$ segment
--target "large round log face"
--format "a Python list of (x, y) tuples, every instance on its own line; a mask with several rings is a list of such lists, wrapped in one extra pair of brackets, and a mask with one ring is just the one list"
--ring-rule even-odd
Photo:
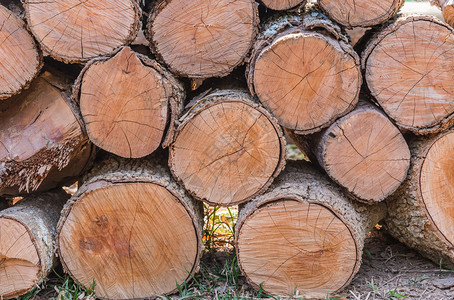
[(336, 40), (318, 33), (308, 32), (297, 32), (285, 35), (277, 39), (269, 46), (264, 49), (258, 57), (255, 64), (253, 76), (254, 89), (261, 102), (276, 116), (282, 126), (296, 131), (309, 133), (327, 126), (340, 116), (353, 109), (358, 100), (359, 90), (361, 83), (361, 75), (358, 58), (345, 52)]
[(176, 289), (176, 283), (180, 284), (188, 278), (198, 257), (198, 239), (192, 218), (177, 198), (162, 186), (150, 183), (128, 183), (99, 188), (85, 194), (72, 208), (64, 223), (60, 225), (59, 242), (60, 255), (65, 269), (79, 282), (89, 287), (95, 279), (97, 296), (112, 299), (140, 299), (171, 292)]
[(221, 101), (222, 102), (207, 107), (199, 112), (179, 129), (174, 143), (171, 148), (170, 162), (172, 171), (183, 184), (187, 190), (200, 199), (216, 205), (233, 205), (243, 202), (257, 193), (270, 183), (281, 164), (282, 149), (281, 138), (282, 134), (263, 109), (259, 109), (241, 101)]
[(24, 225), (16, 220), (2, 217), (0, 221), (0, 298), (13, 298), (31, 289), (37, 284), (38, 278), (38, 274), (41, 270), (40, 258), (37, 250), (31, 236)]
[(233, 68), (242, 63), (252, 44), (256, 34), (258, 21), (257, 4), (251, 0), (239, 0), (235, 1), (225, 0), (173, 0), (164, 2), (157, 9), (156, 16), (150, 21), (148, 30), (151, 34), (152, 43), (156, 51), (163, 59), (171, 70), (183, 76), (203, 78), (227, 75)]
[(307, 1), (305, 0), (261, 0), (262, 3), (267, 7), (274, 10), (286, 10), (294, 7), (298, 5), (302, 5)]
[(87, 0), (83, 1), (77, 0), (54, 1), (40, 0), (25, 0), (24, 4), (26, 15), (30, 28), (44, 49), (56, 58), (60, 60), (74, 62), (85, 61), (97, 56), (111, 53), (115, 49), (133, 40), (137, 33), (139, 21), (139, 10), (135, 0)]
[(41, 63), (40, 55), (32, 36), (25, 28), (24, 22), (11, 12), (0, 4), (0, 53), (1, 57), (0, 76), (0, 99), (7, 98), (17, 93), (33, 79), (40, 69)]
[(328, 292), (337, 291), (350, 281), (359, 260), (357, 256), (357, 246), (349, 229), (343, 221), (325, 206), (315, 203), (302, 202), (290, 199), (279, 199), (274, 202), (261, 206), (240, 225), (237, 241), (237, 250), (240, 266), (249, 279), (257, 286), (261, 284), (264, 290), (276, 295), (312, 297), (325, 297)]
[(390, 117), (396, 121), (398, 125), (406, 129), (413, 130), (433, 127), (437, 125), (454, 112), (454, 103), (453, 99), (454, 89), (452, 61), (454, 61), (454, 36), (452, 28), (429, 20), (415, 19), (409, 19), (398, 24), (381, 36), (379, 41), (365, 58), (366, 78), (368, 86), (372, 94)]
[(420, 184), (422, 199), (431, 220), (446, 239), (454, 246), (454, 157), (453, 153), (454, 145), (454, 132), (451, 133), (443, 136), (432, 145), (422, 166), (420, 178)]

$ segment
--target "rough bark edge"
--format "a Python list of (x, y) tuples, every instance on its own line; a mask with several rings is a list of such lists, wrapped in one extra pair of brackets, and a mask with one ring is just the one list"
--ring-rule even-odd
[[(339, 183), (339, 181), (330, 174), (327, 170), (324, 158), (326, 151), (326, 144), (325, 142), (329, 137), (330, 132), (340, 124), (357, 114), (359, 114), (369, 110), (374, 112), (388, 119), (393, 126), (397, 126), (388, 118), (388, 116), (377, 107), (361, 99), (355, 109), (346, 115), (337, 120), (327, 128), (318, 133), (306, 136), (300, 135), (293, 131), (287, 129), (286, 131), (299, 149), (306, 154), (313, 163), (318, 165), (316, 166), (330, 177), (332, 181), (339, 185), (350, 199), (371, 205), (383, 201), (397, 190), (400, 185), (379, 199), (372, 199), (362, 198), (346, 187)], [(408, 171), (410, 167), (410, 161), (404, 175), (400, 180), (401, 184), (404, 182), (407, 177)]]
[[(63, 62), (67, 64), (76, 63), (84, 64), (90, 60), (104, 55), (111, 55), (119, 50), (122, 46), (113, 49), (108, 53), (100, 54), (96, 56), (87, 58), (73, 57), (62, 56), (57, 54), (52, 50), (43, 44), (38, 42), (39, 48), (44, 52), (48, 54), (56, 60)], [(138, 33), (141, 26), (142, 12), (137, 0), (130, 0), (134, 11), (134, 21), (131, 25), (129, 29), (129, 34), (125, 40), (123, 41), (123, 45), (127, 45), (132, 43), (135, 39)], [(25, 19), (27, 20), (28, 24), (30, 19), (29, 12), (28, 3), (34, 0), (21, 0), (24, 8)], [(28, 26), (35, 39), (38, 40), (35, 36), (34, 32), (30, 26)]]
[[(367, 79), (367, 61), (374, 50), (386, 37), (396, 31), (405, 24), (417, 21), (422, 21), (431, 22), (444, 27), (454, 34), (454, 29), (445, 23), (433, 16), (415, 15), (403, 15), (401, 14), (397, 15), (386, 23), (375, 33), (366, 33), (369, 42), (361, 41), (364, 47), (364, 49), (357, 48), (361, 51), (361, 66), (363, 74), (364, 82), (372, 96), (373, 100), (376, 104), (380, 105), (373, 94)], [(417, 135), (427, 135), (441, 132), (448, 128), (454, 124), (454, 113), (452, 113), (431, 126), (419, 127), (410, 126), (401, 124), (398, 122), (388, 114), (387, 110), (382, 107), (382, 108), (391, 120), (403, 131), (409, 131)]]
[(263, 194), (285, 167), (286, 163), (286, 142), (284, 133), (276, 118), (275, 118), (254, 99), (251, 95), (244, 90), (217, 90), (207, 95), (201, 94), (202, 98), (200, 99), (195, 98), (196, 101), (183, 116), (180, 117), (179, 122), (170, 150), (173, 148), (173, 144), (178, 137), (181, 131), (193, 118), (204, 110), (220, 103), (225, 103), (229, 102), (236, 103), (241, 102), (255, 109), (265, 116), (274, 128), (279, 139), (280, 147), (279, 162), (269, 180), (256, 192), (252, 195), (242, 200), (225, 204), (212, 202), (205, 198), (200, 197), (193, 192), (186, 188), (183, 180), (176, 175), (173, 166), (173, 151), (169, 151), (169, 156), (168, 165), (173, 176), (187, 191), (190, 195), (196, 199), (215, 206), (232, 206), (247, 202), (261, 194)]
[(436, 142), (448, 134), (454, 134), (454, 130), (452, 129), (442, 134), (425, 137), (416, 137), (410, 143), (412, 158), (408, 177), (401, 186), (392, 196), (387, 199), (388, 211), (389, 213), (386, 222), (388, 226), (388, 231), (401, 242), (415, 249), (423, 255), (437, 264), (445, 266), (454, 270), (454, 245), (446, 239), (444, 235), (439, 231), (432, 218), (429, 214), (423, 199), (420, 184), (420, 176), (427, 154)]
[[(362, 83), (363, 79), (360, 69), (360, 57), (354, 50), (350, 44), (350, 38), (343, 28), (329, 19), (326, 15), (317, 10), (311, 8), (303, 14), (291, 14), (279, 16), (275, 19), (271, 19), (262, 26), (261, 31), (253, 48), (246, 66), (246, 77), (249, 90), (252, 95), (256, 96), (254, 84), (254, 74), (256, 62), (263, 52), (269, 47), (278, 39), (287, 35), (295, 33), (312, 34), (319, 38), (325, 39), (327, 43), (339, 48), (352, 58), (359, 70), (358, 75), (358, 84)], [(358, 101), (360, 93), (360, 87), (358, 87), (357, 93), (347, 109), (333, 116), (332, 120), (323, 124), (307, 130), (293, 130), (298, 134), (303, 135), (315, 133), (331, 125), (334, 120), (352, 111), (355, 107)]]
[[(84, 195), (101, 188), (114, 185), (118, 185), (130, 183), (149, 183), (158, 185), (164, 188), (175, 197), (180, 204), (184, 207), (187, 213), (192, 220), (197, 240), (197, 254), (192, 268), (188, 273), (186, 281), (190, 281), (198, 270), (202, 253), (204, 248), (202, 240), (203, 232), (203, 207), (200, 202), (193, 200), (188, 194), (172, 177), (168, 169), (161, 164), (162, 157), (157, 156), (140, 159), (131, 160), (109, 155), (107, 159), (98, 164), (86, 177), (84, 183), (65, 205), (62, 211), (57, 227), (57, 231), (56, 244), (58, 256), (65, 272), (71, 276), (76, 283), (81, 284), (72, 274), (66, 264), (61, 254), (60, 245), (60, 234), (65, 223), (72, 209)], [(177, 286), (175, 289), (166, 294), (171, 294), (178, 291)], [(150, 299), (156, 298), (159, 295), (149, 295)], [(144, 298), (135, 298), (127, 300), (139, 300)], [(111, 165), (117, 166), (112, 169)]]
[[(368, 206), (358, 203), (350, 202), (344, 194), (340, 187), (331, 183), (325, 176), (315, 170), (310, 163), (303, 161), (289, 161), (287, 167), (271, 186), (266, 193), (252, 200), (241, 207), (238, 216), (235, 235), (235, 243), (238, 242), (241, 229), (245, 221), (258, 209), (269, 203), (276, 202), (282, 199), (290, 199), (305, 203), (316, 204), (320, 205), (331, 211), (334, 215), (342, 221), (348, 229), (355, 243), (356, 249), (356, 262), (353, 270), (345, 284), (336, 291), (331, 292), (337, 292), (348, 286), (358, 272), (361, 265), (364, 242), (370, 229), (386, 216), (386, 208), (383, 202), (372, 206)], [(236, 247), (236, 253), (238, 261), (238, 265), (242, 273), (246, 278), (248, 283), (257, 289), (262, 289), (258, 285), (251, 281), (244, 271), (241, 264), (241, 258), (238, 247)], [(358, 224), (358, 226), (353, 226), (353, 224)]]
[[(171, 96), (168, 97), (168, 111), (167, 122), (163, 133), (163, 137), (161, 143), (162, 148), (168, 148), (172, 141), (176, 130), (178, 116), (182, 113), (183, 110), (184, 100), (186, 96), (183, 84), (178, 81), (173, 74), (168, 71), (160, 64), (156, 61), (131, 49), (131, 50), (139, 59), (144, 66), (151, 68), (160, 74), (172, 87)], [(80, 73), (72, 88), (72, 97), (77, 105), (80, 105), (80, 95), (81, 87), (84, 75), (91, 66), (108, 61), (116, 55), (126, 47), (129, 46), (122, 46), (115, 51), (109, 56), (104, 56), (92, 59), (86, 64)], [(82, 115), (80, 120), (83, 120)]]
[(253, 11), (253, 16), (252, 22), (254, 29), (250, 39), (249, 49), (238, 61), (235, 65), (230, 66), (228, 70), (222, 71), (215, 73), (197, 76), (189, 74), (182, 73), (166, 63), (162, 56), (157, 50), (155, 46), (154, 36), (153, 29), (153, 25), (154, 21), (158, 15), (172, 0), (163, 0), (159, 1), (155, 1), (154, 5), (149, 13), (149, 15), (144, 33), (146, 38), (150, 44), (150, 50), (156, 57), (159, 62), (167, 67), (170, 71), (178, 76), (191, 78), (192, 79), (202, 79), (202, 80), (213, 77), (224, 77), (231, 73), (235, 68), (243, 64), (248, 58), (250, 54), (252, 48), (257, 38), (259, 30), (258, 28), (260, 23), (258, 8), (258, 6), (255, 0), (249, 0), (251, 3)]
[(436, 6), (442, 10), (444, 10), (447, 6), (452, 5), (454, 5), (454, 1), (452, 0), (431, 0), (429, 1), (432, 6)]
[(5, 7), (6, 10), (10, 11), (11, 15), (13, 15), (21, 25), (21, 26), (30, 36), (31, 37), (36, 51), (38, 64), (36, 69), (34, 75), (30, 78), (23, 84), (21, 89), (20, 89), (15, 92), (8, 93), (4, 93), (0, 94), (0, 100), (8, 99), (9, 98), (20, 93), (24, 90), (29, 88), (31, 83), (39, 74), (44, 65), (43, 58), (43, 54), (35, 37), (31, 32), (31, 31), (27, 23), (26, 23), (19, 17), (13, 12), (4, 6), (0, 4), (1, 6)]
[(30, 239), (35, 247), (39, 260), (38, 266), (40, 270), (37, 275), (37, 281), (32, 284), (30, 288), (18, 291), (4, 296), (13, 298), (24, 294), (30, 291), (36, 286), (45, 281), (47, 276), (58, 262), (55, 245), (56, 239), (55, 240), (56, 232), (55, 231), (58, 220), (59, 213), (63, 207), (64, 203), (71, 197), (62, 190), (54, 190), (46, 193), (30, 196), (21, 201), (17, 204), (0, 212), (0, 218), (8, 219), (17, 222), (26, 229)]
[(319, 7), (323, 11), (331, 18), (348, 29), (352, 29), (356, 27), (360, 27), (365, 28), (370, 27), (381, 24), (391, 18), (398, 13), (405, 3), (405, 0), (394, 0), (393, 4), (386, 13), (374, 19), (362, 22), (362, 24), (357, 25), (353, 26), (349, 23), (335, 18), (330, 14), (328, 9), (325, 8), (323, 4), (323, 0), (318, 0)]

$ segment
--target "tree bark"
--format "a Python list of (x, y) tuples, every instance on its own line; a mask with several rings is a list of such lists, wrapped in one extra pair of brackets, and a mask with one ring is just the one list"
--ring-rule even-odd
[(454, 30), (449, 26), (433, 17), (425, 16), (409, 16), (398, 18), (382, 29), (371, 39), (362, 54), (362, 63), (368, 88), (377, 102), (401, 129), (411, 131), (417, 134), (437, 133), (447, 128), (454, 123), (454, 103), (451, 98), (454, 93), (454, 85), (452, 81), (454, 71), (451, 67), (451, 63), (454, 59), (454, 54), (451, 50), (454, 43)]
[(302, 151), (309, 155), (312, 161), (319, 164), (324, 171), (337, 183), (344, 188), (354, 199), (368, 203), (380, 202), (393, 193), (406, 178), (410, 163), (410, 152), (407, 144), (401, 133), (389, 120), (387, 116), (376, 107), (362, 100), (354, 111), (339, 119), (328, 128), (320, 133), (308, 136), (290, 135)]
[(228, 75), (236, 66), (241, 65), (254, 42), (259, 22), (258, 11), (256, 2), (252, 0), (240, 0), (236, 1), (224, 0), (166, 0), (157, 2), (151, 11), (147, 27), (147, 35), (152, 51), (165, 62), (169, 69), (180, 76), (203, 79), (211, 77), (222, 77)]
[(18, 93), (23, 89), (28, 87), (30, 83), (38, 74), (42, 66), (42, 53), (38, 49), (34, 39), (27, 29), (27, 25), (17, 16), (11, 11), (0, 4), (0, 22), (1, 26), (0, 35), (0, 58), (1, 62), (0, 69), (0, 100), (8, 98)]
[(452, 153), (454, 146), (454, 129), (441, 134), (416, 138), (409, 143), (412, 154), (412, 161), (408, 177), (401, 187), (387, 201), (389, 209), (389, 215), (386, 221), (389, 232), (402, 242), (417, 250), (423, 255), (436, 263), (452, 269), (454, 268), (454, 206), (452, 202), (454, 195), (454, 163)]
[(383, 23), (395, 15), (401, 9), (405, 2), (405, 0), (370, 0), (357, 3), (355, 0), (317, 0), (320, 7), (331, 19), (348, 28), (359, 27), (371, 27)]
[(245, 202), (265, 191), (285, 166), (285, 142), (282, 130), (275, 119), (263, 108), (253, 100), (249, 93), (238, 90), (223, 90), (200, 96), (192, 101), (193, 105), (187, 113), (180, 118), (180, 124), (176, 133), (175, 141), (170, 148), (169, 166), (176, 179), (196, 198), (214, 205), (230, 206)]
[(444, 18), (446, 23), (447, 23), (452, 27), (454, 27), (454, 1), (452, 0), (430, 0), (431, 4), (437, 6), (442, 9), (443, 15)]
[(312, 168), (308, 162), (291, 162), (266, 193), (246, 204), (239, 213), (236, 230), (236, 248), (239, 266), (249, 282), (256, 288), (260, 287), (270, 295), (309, 298), (325, 298), (328, 293), (335, 293), (349, 284), (360, 267), (364, 241), (370, 229), (386, 215), (386, 208), (383, 202), (372, 207), (350, 202), (338, 187)]
[(27, 22), (32, 32), (39, 42), (42, 49), (56, 59), (68, 63), (83, 63), (95, 57), (112, 54), (117, 48), (130, 43), (134, 40), (139, 29), (141, 13), (136, 0), (90, 0), (82, 1), (76, 0), (58, 1), (36, 0), (23, 0)]
[(79, 100), (81, 113), (84, 120), (89, 138), (98, 147), (122, 157), (129, 158), (139, 158), (150, 154), (157, 149), (160, 145), (167, 146), (173, 138), (176, 120), (183, 108), (183, 102), (185, 95), (183, 86), (168, 72), (156, 62), (143, 55), (134, 52), (128, 47), (124, 47), (111, 58), (106, 57), (93, 60), (87, 64), (76, 82), (74, 92), (74, 98)]
[(246, 72), (250, 91), (254, 95), (256, 94), (265, 107), (269, 109), (279, 121), (282, 126), (293, 130), (300, 134), (307, 134), (319, 131), (353, 109), (357, 103), (362, 82), (359, 59), (340, 27), (336, 25), (319, 12), (310, 12), (302, 16), (290, 15), (278, 18), (266, 25), (253, 49)]
[(112, 157), (97, 166), (89, 175), (87, 180), (69, 202), (62, 213), (57, 232), (59, 256), (66, 272), (77, 282), (85, 286), (90, 286), (96, 281), (95, 293), (98, 297), (110, 299), (141, 299), (174, 292), (178, 286), (190, 280), (198, 268), (202, 247), (202, 207), (188, 196), (185, 192), (171, 177), (168, 169), (161, 166), (157, 160), (128, 160)]
[(56, 265), (57, 261), (55, 247), (55, 231), (59, 216), (64, 204), (70, 196), (62, 190), (55, 190), (50, 192), (26, 197), (15, 205), (0, 212), (0, 298), (14, 298), (27, 293), (43, 281)]
[[(88, 141), (79, 114), (78, 109), (61, 86), (57, 77), (48, 72), (46, 72), (35, 80), (28, 90), (1, 105), (0, 132), (0, 194), (36, 191), (47, 177), (51, 174), (51, 179), (47, 184), (47, 188), (55, 187), (55, 182), (59, 182), (66, 177), (77, 176), (91, 165), (94, 151)], [(73, 164), (71, 168), (64, 169), (73, 159), (78, 161)]]

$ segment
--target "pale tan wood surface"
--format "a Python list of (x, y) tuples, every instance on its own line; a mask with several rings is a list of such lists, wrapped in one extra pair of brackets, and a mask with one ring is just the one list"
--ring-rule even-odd
[(285, 10), (293, 8), (300, 5), (302, 6), (308, 1), (304, 0), (259, 0), (268, 8), (274, 10)]

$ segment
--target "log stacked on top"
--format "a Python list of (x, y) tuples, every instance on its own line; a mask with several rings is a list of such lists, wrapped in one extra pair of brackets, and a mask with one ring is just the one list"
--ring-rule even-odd
[[(452, 124), (454, 119), (452, 72), (453, 28), (428, 17), (394, 17), (358, 45), (360, 54), (352, 48), (344, 28), (376, 25), (390, 19), (404, 1), (369, 1), (363, 6), (351, 1), (319, 0), (319, 7), (338, 24), (304, 1), (261, 1), (269, 18), (260, 25), (257, 4), (254, 0), (228, 1), (174, 0), (147, 2), (149, 10), (142, 20), (154, 59), (129, 45), (138, 32), (141, 11), (136, 0), (64, 1), (26, 0), (24, 6), (27, 25), (6, 9), (0, 6), (3, 58), (0, 65), (1, 92), (0, 117), (0, 194), (43, 192), (75, 180), (92, 167), (96, 146), (123, 158), (98, 156), (93, 168), (79, 183), (80, 187), (59, 216), (66, 195), (55, 191), (31, 196), (8, 209), (0, 198), (0, 239), (21, 240), (10, 250), (0, 241), (0, 298), (21, 295), (45, 278), (55, 259), (54, 242), (64, 268), (77, 282), (90, 287), (95, 280), (97, 296), (110, 299), (138, 299), (172, 293), (197, 271), (202, 249), (201, 201), (226, 206), (242, 203), (236, 238), (239, 266), (250, 283), (273, 295), (323, 297), (348, 285), (360, 266), (362, 249), (368, 230), (385, 216), (384, 200), (391, 209), (387, 221), (390, 232), (436, 262), (452, 267), (454, 263), (451, 210), (449, 201), (454, 195)], [(282, 126), (314, 163), (291, 163), (284, 172), (286, 146)], [(238, 88), (232, 88), (228, 78), (209, 91), (207, 84), (193, 93), (206, 78), (223, 77), (246, 62), (247, 71)], [(68, 80), (48, 65), (57, 65), (62, 71), (73, 69), (78, 74)], [(50, 234), (44, 245), (34, 241), (44, 227)], [(41, 49), (47, 55), (45, 72), (38, 74), (41, 67)], [(155, 150), (169, 147), (169, 156)], [(36, 228), (39, 217), (45, 226)], [(72, 67), (63, 63), (82, 63)], [(40, 207), (31, 203), (45, 201)], [(292, 9), (282, 14), (273, 12)]]

